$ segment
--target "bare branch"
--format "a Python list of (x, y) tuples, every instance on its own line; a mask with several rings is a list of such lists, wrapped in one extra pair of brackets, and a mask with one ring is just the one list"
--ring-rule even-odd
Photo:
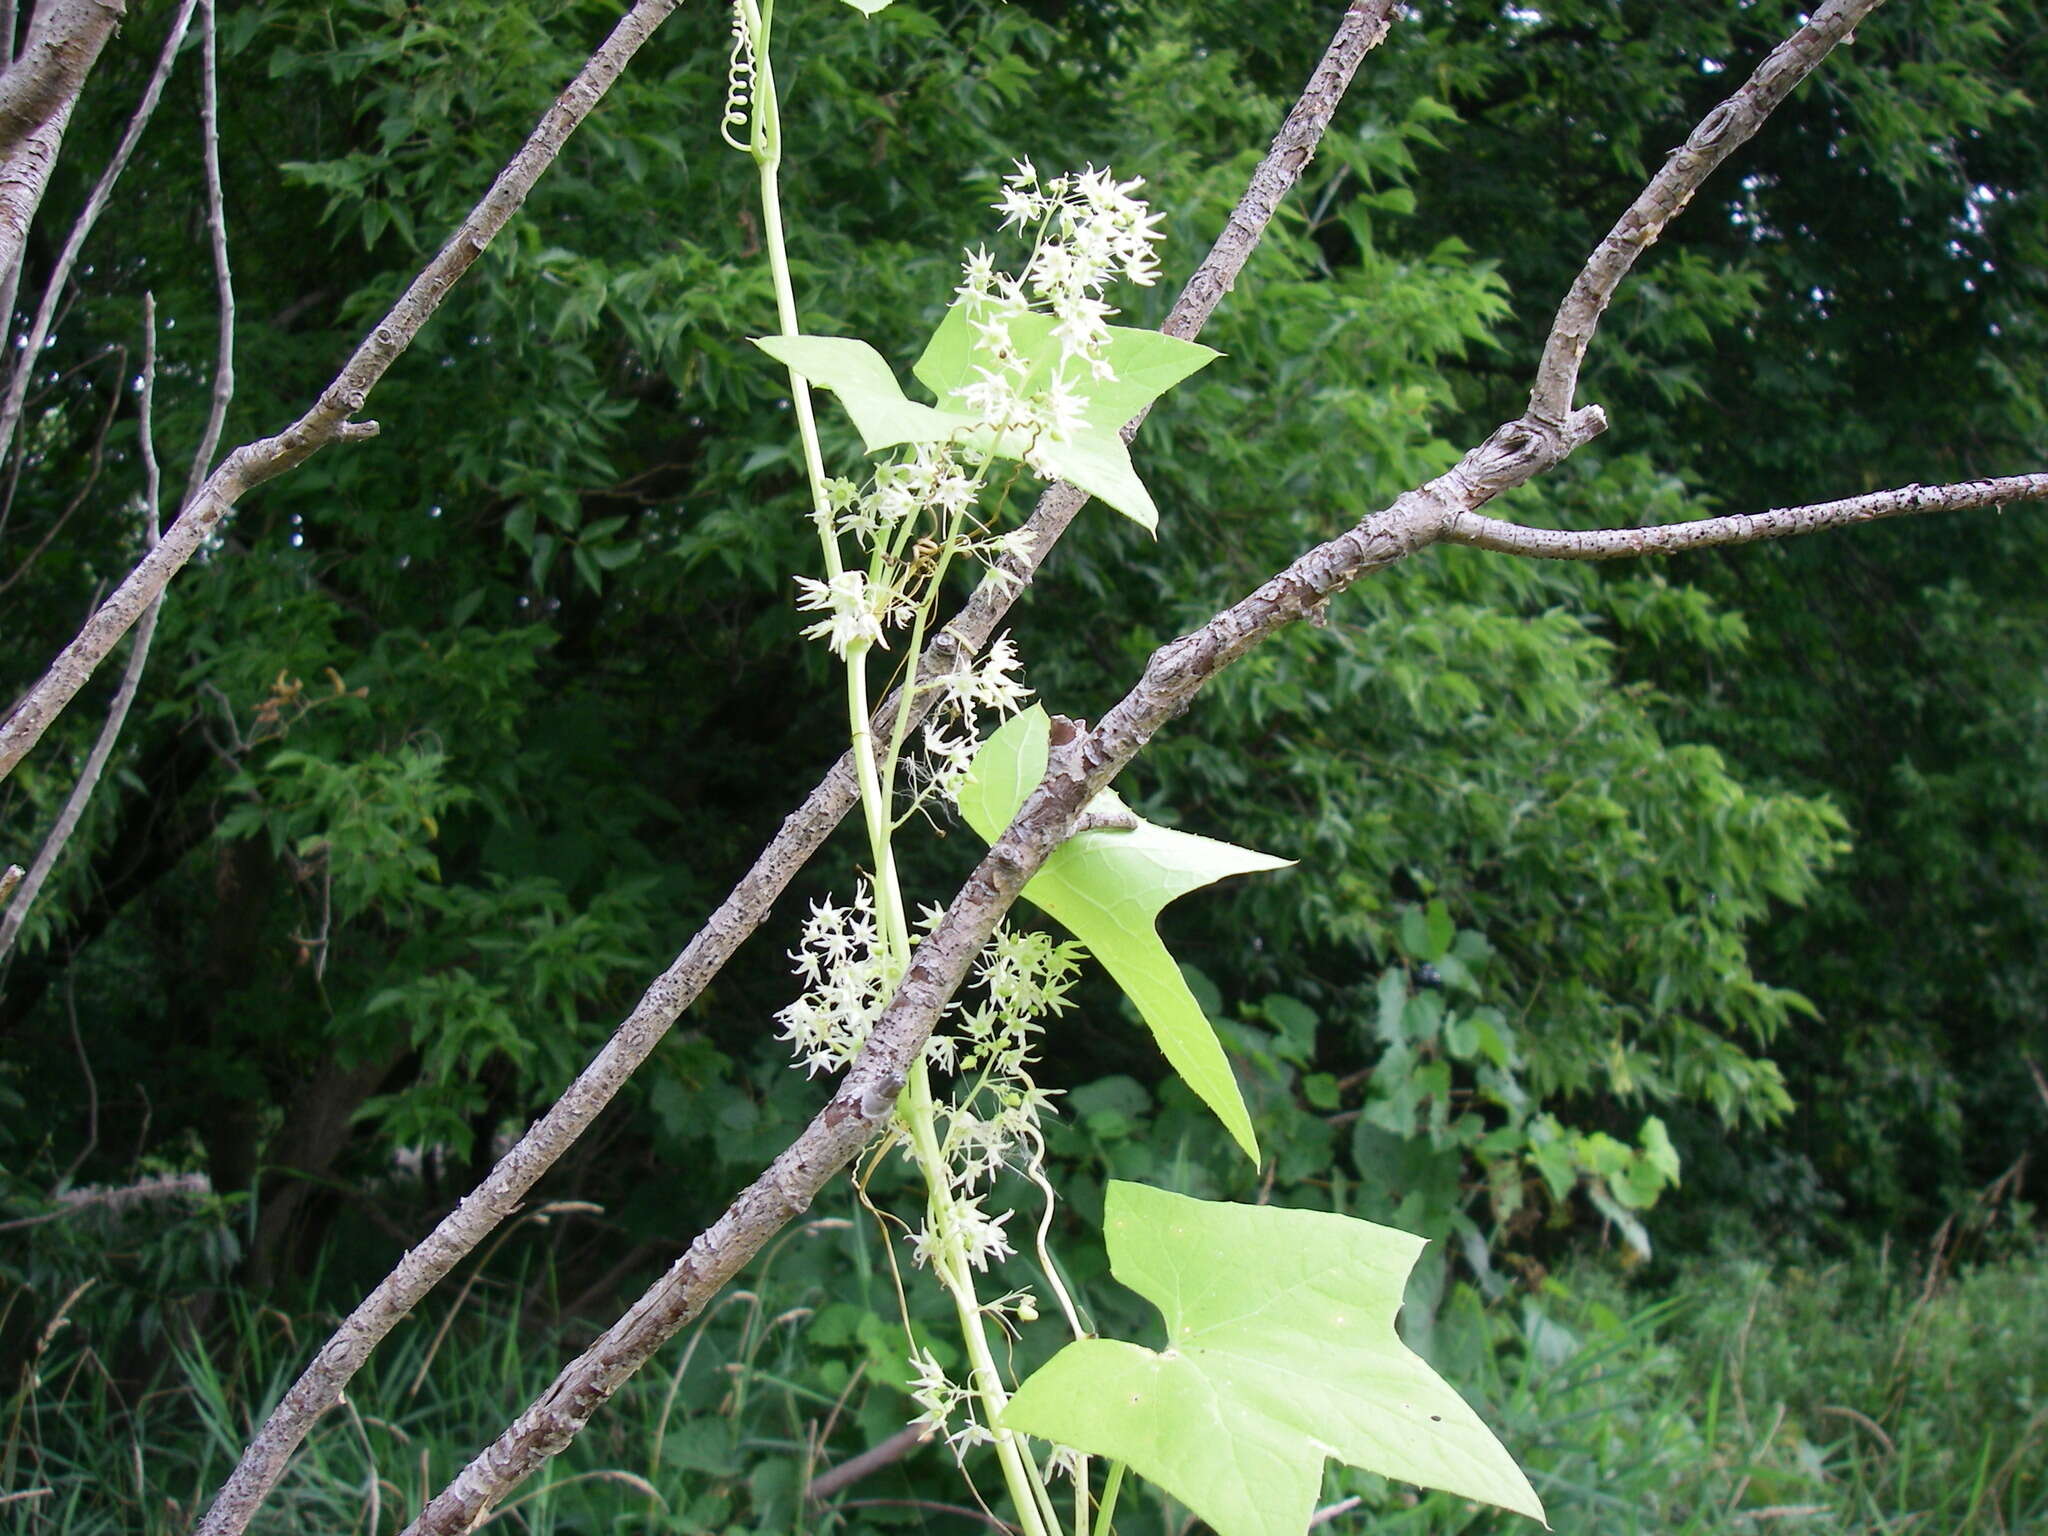
[(809, 1502), (821, 1504), (829, 1500), (841, 1490), (885, 1467), (895, 1464), (920, 1445), (927, 1443), (935, 1431), (925, 1425), (909, 1425), (877, 1444), (841, 1462), (810, 1480), (805, 1490), (805, 1497)]
[[(219, 307), (217, 360), (208, 417), (195, 451), (184, 498), (187, 505), (197, 496), (213, 452), (217, 447), (234, 390), (233, 359), (234, 296), (228, 253), (217, 131), (217, 59), (214, 2), (205, 0), (201, 125), (209, 226)], [(129, 659), (100, 734), (65, 805), (19, 892), (0, 918), (0, 962), (11, 952), (28, 912), (79, 823), (123, 729), (142, 676), (165, 598), (160, 590), (135, 628)], [(137, 441), (145, 472), (145, 540), (150, 549), (158, 543), (161, 473), (153, 436), (153, 406), (156, 375), (156, 325), (153, 293), (144, 295), (144, 347)], [(174, 24), (172, 44), (168, 44), (122, 151), (93, 193), (100, 202), (161, 90), (179, 39), (188, 27), (193, 0), (189, 0)], [(62, 262), (50, 290), (52, 296), (68, 278), (69, 266)], [(66, 254), (74, 259), (83, 234), (77, 230)]]
[(421, 1512), (404, 1536), (449, 1536), (468, 1530), (504, 1494), (572, 1440), (596, 1411), (667, 1339), (693, 1319), (736, 1273), (890, 1122), (898, 1094), (942, 1012), (1024, 885), (1074, 829), (1086, 805), (1213, 676), (1267, 635), (1317, 612), (1336, 591), (1434, 542), (1454, 512), (1468, 510), (1552, 465), (1605, 424), (1596, 412), (1581, 412), (1558, 434), (1533, 434), (1518, 423), (1503, 427), (1442, 476), (1305, 556), (1198, 631), (1156, 651), (1138, 684), (1093, 731), (1053, 747), (1047, 775), (965, 883), (940, 924), (920, 943), (898, 990), (876, 1022), (833, 1099), (642, 1298)]
[(1887, 518), (2048, 500), (2048, 474), (2031, 474), (1928, 487), (1917, 485), (1815, 504), (1640, 528), (1608, 530), (1566, 530), (1528, 527), (1467, 512), (1456, 515), (1441, 535), (1443, 541), (1532, 558), (1589, 561), (1665, 554), (1788, 537)]
[[(145, 668), (161, 608), (161, 597), (152, 603), (137, 626), (128, 661), (99, 734), (64, 805), (24, 879), (0, 919), (0, 963), (12, 952), (29, 912), (79, 825), (124, 727)], [(138, 444), (145, 470), (145, 541), (153, 547), (159, 536), (158, 500), (160, 484), (152, 433), (157, 337), (153, 294), (144, 294), (142, 380), (138, 411)]]
[[(533, 1183), (578, 1139), (741, 944), (766, 918), (775, 900), (857, 799), (851, 757), (845, 754), (759, 854), (753, 865), (577, 1079), (478, 1185), (347, 1318), (268, 1419), (197, 1536), (238, 1534), (316, 1418), (330, 1408), (376, 1344), (466, 1255), (516, 1208)], [(1355, 0), (1211, 251), (1177, 300), (1163, 330), (1189, 339), (1196, 335), (1230, 289), (1285, 194), (1308, 164), (1362, 57), (1385, 36), (1394, 0)], [(987, 580), (927, 652), (921, 669), (948, 670), (986, 643), (1015, 597), (1088, 498), (1068, 485), (1049, 487), (1027, 525), (1037, 534), (1029, 559), (1011, 568), (1016, 581)], [(876, 740), (886, 740), (898, 700), (890, 699), (877, 712)], [(231, 1492), (240, 1500), (238, 1517), (220, 1514)]]
[(124, 13), (123, 0), (39, 0), (21, 54), (0, 75), (0, 161), (10, 160), (28, 136), (75, 100), (90, 70)]
[(502, 230), (568, 139), (679, 0), (638, 0), (554, 103), (475, 208), (369, 334), (313, 406), (281, 433), (242, 445), (227, 456), (148, 556), (130, 573), (0, 725), (0, 778), (11, 772), (129, 628), (250, 489), (287, 471), (330, 444), (373, 437), (376, 424), (351, 420), (449, 291)]
[(67, 100), (52, 117), (29, 133), (12, 155), (0, 160), (0, 299), (4, 299), (5, 327), (10, 330), (14, 303), (18, 291), (26, 239), (62, 147), (73, 104)]
[(1808, 22), (1770, 54), (1742, 87), (1701, 119), (1682, 147), (1673, 152), (1591, 255), (1558, 310), (1539, 365), (1527, 412), (1532, 421), (1553, 427), (1562, 422), (1572, 407), (1580, 367), (1606, 306), (1640, 254), (1658, 239), (1667, 223), (1683, 209), (1710, 173), (1756, 132), (1774, 109), (1882, 0), (1826, 0)]
[(217, 0), (204, 0), (202, 31), (202, 88), (200, 114), (203, 168), (207, 195), (207, 223), (216, 282), (217, 322), (217, 354), (209, 411), (191, 462), (180, 511), (198, 497), (218, 447), (235, 390), (234, 343), (236, 304), (228, 247), (223, 183), (220, 166), (218, 127)]
[(103, 212), (113, 188), (127, 167), (141, 136), (153, 116), (186, 34), (198, 0), (182, 0), (152, 75), (121, 138), (59, 252), (28, 334), (19, 352), (4, 402), (0, 402), (0, 461), (4, 461), (12, 445), (30, 384), (42, 356), (42, 351), (83, 246)]
[(1139, 683), (1094, 731), (1053, 746), (1048, 773), (964, 884), (945, 916), (919, 945), (908, 970), (831, 1101), (654, 1286), (424, 1508), (403, 1536), (449, 1536), (472, 1529), (493, 1504), (575, 1437), (604, 1402), (669, 1338), (690, 1322), (734, 1275), (888, 1124), (909, 1069), (922, 1053), (935, 1022), (1029, 878), (1073, 829), (1087, 803), (1211, 677), (1267, 635), (1310, 614), (1353, 581), (1433, 543), (1454, 512), (1470, 509), (1558, 461), (1560, 441), (1575, 446), (1600, 428), (1598, 413), (1582, 413), (1560, 434), (1534, 434), (1515, 424), (1502, 428), (1444, 475), (1308, 554), (1198, 631), (1156, 651)]

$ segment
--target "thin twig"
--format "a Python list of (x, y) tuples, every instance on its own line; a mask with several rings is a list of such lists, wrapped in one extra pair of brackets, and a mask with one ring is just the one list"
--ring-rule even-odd
[[(208, 227), (216, 281), (218, 342), (208, 416), (194, 454), (180, 514), (196, 499), (217, 446), (234, 393), (234, 335), (235, 301), (228, 249), (218, 145), (216, 20), (213, 0), (206, 0), (203, 27), (201, 130)], [(10, 953), (28, 911), (80, 821), (121, 732), (139, 686), (165, 597), (160, 588), (136, 627), (129, 660), (100, 735), (65, 806), (18, 895), (0, 918), (0, 962)], [(145, 547), (154, 550), (160, 541), (161, 470), (153, 439), (153, 405), (156, 370), (156, 325), (153, 293), (144, 295), (144, 353), (138, 416), (138, 444), (145, 472)], [(101, 203), (156, 102), (196, 0), (187, 0), (122, 148), (96, 188), (93, 198)], [(91, 222), (82, 217), (66, 253), (74, 259)], [(68, 278), (69, 267), (61, 261), (50, 294)], [(16, 382), (25, 380), (28, 358)]]
[(176, 572), (186, 564), (249, 490), (295, 467), (331, 443), (360, 441), (376, 434), (376, 423), (352, 419), (454, 285), (464, 275), (521, 206), (530, 190), (632, 58), (681, 0), (638, 0), (554, 103), (475, 208), (368, 335), (315, 403), (283, 432), (244, 444), (230, 453), (152, 551), (128, 575), (0, 725), (0, 778), (13, 770)]
[(236, 302), (229, 257), (223, 183), (219, 156), (216, 0), (204, 0), (202, 27), (202, 89), (200, 113), (203, 167), (207, 197), (207, 221), (216, 285), (217, 317), (217, 354), (208, 418), (194, 451), (180, 511), (195, 501), (209, 473), (235, 392), (234, 345)]
[(31, 379), (42, 358), (43, 348), (85, 242), (96, 225), (158, 105), (199, 0), (183, 0), (153, 72), (121, 138), (72, 227), (56, 259), (25, 343), (20, 349), (6, 395), (0, 402), (0, 462), (5, 460), (15, 438)]
[(881, 1442), (833, 1466), (810, 1480), (805, 1491), (806, 1498), (815, 1503), (824, 1503), (839, 1491), (902, 1459), (920, 1445), (928, 1442), (932, 1432), (928, 1426), (911, 1425), (899, 1430)]
[[(17, 942), (29, 912), (80, 823), (124, 727), (143, 674), (161, 606), (161, 597), (150, 605), (136, 629), (128, 661), (99, 734), (64, 805), (29, 870), (0, 917), (0, 963), (5, 961)], [(145, 294), (143, 309), (144, 330), (141, 386), (138, 408), (138, 443), (145, 471), (144, 532), (146, 546), (154, 547), (159, 537), (158, 501), (160, 482), (152, 435), (153, 398), (156, 370), (156, 326), (153, 294)], [(119, 388), (111, 392), (118, 401)]]
[(1751, 543), (1902, 516), (1955, 511), (2048, 499), (2048, 474), (2030, 474), (1931, 487), (1915, 485), (1827, 502), (1655, 526), (1624, 529), (1572, 530), (1527, 527), (1465, 511), (1455, 516), (1442, 534), (1442, 541), (1531, 558), (1589, 561), (1667, 554), (1726, 545)]
[(1666, 224), (1684, 208), (1709, 175), (1756, 132), (1775, 108), (1882, 0), (1827, 0), (1798, 31), (1776, 48), (1738, 90), (1708, 113), (1653, 177), (1590, 256), (1558, 310), (1536, 373), (1527, 411), (1528, 417), (1545, 428), (1559, 428), (1570, 414), (1581, 365), (1601, 317), (1618, 286), (1642, 252), (1658, 239)]

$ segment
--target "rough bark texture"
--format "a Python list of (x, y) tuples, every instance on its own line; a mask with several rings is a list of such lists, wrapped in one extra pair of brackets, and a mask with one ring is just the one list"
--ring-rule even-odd
[(27, 234), (58, 156), (72, 111), (89, 73), (122, 16), (124, 0), (40, 0), (21, 51), (0, 76), (0, 272), (8, 303), (2, 314), (10, 316)]
[(67, 101), (49, 118), (26, 134), (10, 155), (0, 158), (0, 272), (6, 275), (0, 294), (8, 299), (7, 312), (10, 316), (19, 282), (21, 261), (28, 233), (45, 192), (51, 172), (59, 155), (74, 103)]
[(20, 54), (0, 75), (0, 163), (12, 159), (33, 132), (62, 111), (68, 113), (92, 67), (124, 14), (124, 0), (39, 0)]

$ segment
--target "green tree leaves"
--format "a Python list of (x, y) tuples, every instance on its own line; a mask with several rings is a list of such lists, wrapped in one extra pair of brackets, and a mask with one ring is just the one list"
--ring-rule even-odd
[[(1256, 1138), (1234, 1075), (1211, 1026), (1156, 931), (1157, 914), (1176, 897), (1227, 876), (1290, 866), (1292, 861), (1172, 830), (1132, 816), (1133, 827), (1081, 832), (1056, 850), (1022, 893), (1073, 933), (1114, 977), (1139, 1011), (1171, 1066), (1216, 1114), (1248, 1157), (1259, 1162)], [(984, 743), (959, 797), (962, 814), (978, 833), (993, 843), (1046, 771), (1050, 720), (1040, 706), (1016, 715)], [(1090, 807), (1099, 813), (1131, 815), (1114, 794), (1106, 790)]]
[(1399, 1340), (1393, 1326), (1408, 1274), (1425, 1242), (1406, 1233), (1329, 1213), (1204, 1202), (1119, 1181), (1107, 1191), (1106, 1233), (1112, 1273), (1159, 1308), (1168, 1334), (1164, 1351), (1098, 1338), (1071, 1343), (1022, 1385), (1003, 1416), (1006, 1426), (1124, 1462), (1183, 1501), (1222, 1536), (1295, 1536), (1307, 1529), (1327, 1456), (1400, 1480), (1436, 1487), (1543, 1519), (1542, 1503), (1504, 1448), (1459, 1396)]

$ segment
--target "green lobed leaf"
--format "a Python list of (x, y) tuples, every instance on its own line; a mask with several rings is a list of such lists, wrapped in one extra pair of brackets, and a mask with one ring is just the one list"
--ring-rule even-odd
[(1169, 1345), (1157, 1352), (1119, 1341), (1088, 1339), (1068, 1345), (1020, 1387), (1002, 1417), (1003, 1426), (1124, 1462), (1188, 1506), (1221, 1536), (1300, 1536), (1309, 1526), (1326, 1458), (1545, 1519), (1539, 1498), (1505, 1449), (1455, 1391), (1399, 1340), (1394, 1324), (1408, 1276), (1426, 1243), (1408, 1233), (1334, 1214), (1204, 1201), (1114, 1181), (1107, 1194), (1105, 1229), (1112, 1274), (1160, 1309)]
[[(1120, 433), (1123, 425), (1165, 391), (1220, 355), (1210, 348), (1150, 331), (1113, 326), (1104, 354), (1116, 372), (1115, 379), (1090, 382), (1082, 426), (1066, 441), (1036, 445), (1038, 463), (1154, 532), (1157, 508), (1135, 471)], [(869, 344), (851, 337), (755, 337), (756, 346), (841, 400), (870, 453), (902, 444), (962, 437), (1001, 457), (1022, 461), (1034, 446), (1013, 434), (993, 440), (972, 413), (926, 406), (907, 398), (885, 360)], [(964, 299), (950, 308), (912, 371), (943, 403), (977, 377), (977, 370), (991, 362), (966, 318)], [(1022, 387), (1029, 392), (1048, 382), (1061, 357), (1051, 317), (1029, 314), (1010, 323), (1012, 342), (1032, 363)]]
[[(1113, 379), (1089, 381), (1081, 388), (1087, 399), (1082, 426), (1067, 442), (1041, 445), (1038, 456), (1049, 469), (1150, 530), (1156, 531), (1157, 508), (1132, 466), (1120, 429), (1162, 394), (1221, 355), (1208, 347), (1148, 330), (1113, 326), (1103, 354), (1115, 373)], [(973, 301), (962, 297), (948, 309), (912, 372), (943, 403), (978, 378), (978, 370), (993, 363), (980, 345), (967, 313)], [(1054, 334), (1054, 319), (1034, 313), (1011, 321), (1008, 328), (1015, 349), (1032, 363), (1020, 387), (1028, 393), (1048, 384), (1061, 359), (1062, 343)], [(1003, 445), (996, 450), (1013, 459), (1022, 455), (1022, 445)]]
[[(1022, 894), (1076, 936), (1113, 977), (1138, 1009), (1171, 1067), (1218, 1117), (1253, 1163), (1260, 1161), (1256, 1137), (1232, 1069), (1211, 1026), (1156, 930), (1157, 915), (1172, 899), (1230, 875), (1286, 867), (1294, 862), (1162, 827), (1138, 818), (1136, 827), (1081, 832), (1057, 849)], [(1009, 720), (983, 743), (958, 799), (963, 816), (982, 838), (993, 843), (1046, 772), (1050, 722), (1042, 707), (1034, 706)], [(1089, 808), (1130, 814), (1114, 794), (1106, 790)]]
[(971, 416), (938, 410), (908, 399), (883, 357), (868, 343), (852, 338), (809, 336), (756, 337), (753, 344), (811, 382), (836, 394), (846, 409), (869, 452), (907, 443), (937, 441), (974, 430), (975, 422)]

